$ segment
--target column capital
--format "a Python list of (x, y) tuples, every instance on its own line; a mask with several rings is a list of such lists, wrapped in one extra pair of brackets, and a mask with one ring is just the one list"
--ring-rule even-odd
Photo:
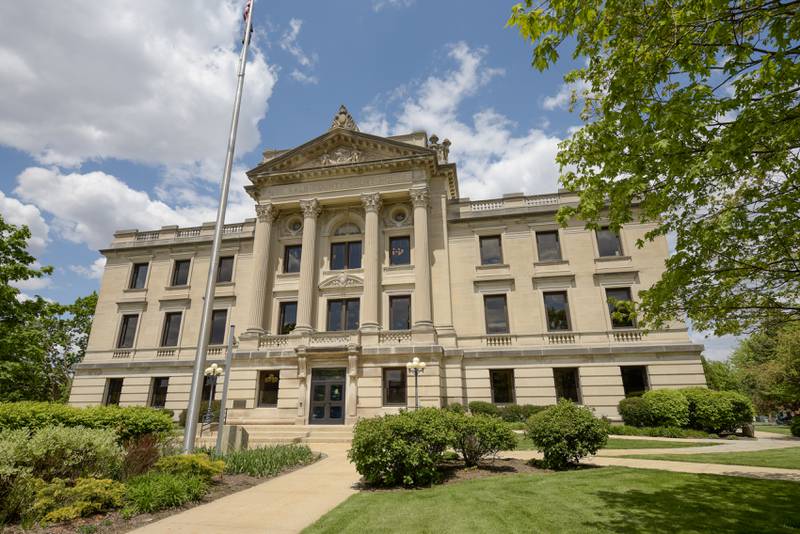
[(376, 192), (372, 193), (362, 193), (361, 198), (362, 204), (366, 212), (379, 212), (382, 204), (380, 193)]
[(259, 204), (255, 206), (256, 214), (259, 222), (274, 222), (278, 215), (278, 211), (271, 202), (270, 204)]
[(421, 207), (428, 208), (430, 199), (428, 187), (416, 187), (409, 190), (409, 193), (414, 207)]
[(303, 213), (304, 218), (311, 218), (315, 219), (320, 215), (321, 209), (318, 199), (314, 198), (315, 199), (304, 200), (300, 200), (299, 202), (301, 210)]

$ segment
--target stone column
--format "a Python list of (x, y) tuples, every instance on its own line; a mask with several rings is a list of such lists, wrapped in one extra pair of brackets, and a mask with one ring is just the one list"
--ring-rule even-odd
[(431, 307), (431, 278), (428, 230), (429, 191), (426, 186), (421, 188), (413, 188), (409, 191), (414, 208), (414, 255), (415, 289), (413, 297), (413, 329), (420, 331), (431, 331), (433, 327)]
[(253, 269), (250, 288), (252, 299), (249, 311), (247, 329), (245, 333), (246, 337), (257, 337), (265, 332), (264, 323), (264, 312), (266, 303), (269, 265), (269, 252), (272, 224), (277, 216), (277, 211), (272, 204), (256, 205), (257, 222), (255, 228), (253, 247)]
[(300, 205), (304, 218), (302, 242), (300, 274), (298, 298), (297, 321), (295, 331), (299, 333), (308, 333), (313, 331), (312, 321), (313, 301), (315, 293), (316, 263), (316, 221), (321, 210), (318, 199), (301, 200)]
[(363, 253), (364, 257), (364, 287), (361, 305), (361, 329), (365, 331), (379, 331), (380, 321), (378, 316), (380, 292), (380, 273), (381, 267), (379, 249), (379, 214), (381, 207), (380, 193), (364, 193), (361, 197), (365, 212), (365, 224)]

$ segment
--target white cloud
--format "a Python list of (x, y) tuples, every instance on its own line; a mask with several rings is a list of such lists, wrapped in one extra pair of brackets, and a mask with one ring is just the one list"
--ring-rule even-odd
[[(216, 202), (212, 196), (197, 196), (194, 203), (173, 207), (160, 200), (154, 199), (146, 192), (135, 190), (115, 176), (103, 172), (75, 173), (65, 174), (56, 169), (33, 167), (24, 170), (17, 178), (16, 195), (27, 201), (36, 202), (39, 208), (53, 215), (51, 227), (64, 238), (73, 242), (82, 243), (93, 249), (105, 247), (111, 242), (114, 230), (131, 228), (151, 229), (166, 225), (189, 226), (216, 219)], [(242, 189), (246, 179), (242, 168), (236, 168), (233, 176), (230, 200), (226, 220), (231, 221), (253, 216), (253, 203)]]
[(106, 261), (106, 257), (98, 257), (93, 263), (88, 266), (76, 265), (70, 265), (68, 269), (84, 277), (91, 279), (101, 279), (105, 268)]
[(542, 107), (546, 110), (567, 109), (571, 102), (573, 91), (576, 95), (576, 99), (580, 99), (585, 92), (589, 89), (588, 83), (583, 80), (580, 80), (575, 83), (563, 83), (556, 94), (551, 96), (545, 97), (542, 103)]
[(373, 0), (373, 11), (378, 12), (386, 8), (406, 8), (412, 6), (415, 2), (415, 0)]
[(18, 225), (27, 225), (31, 232), (31, 237), (28, 242), (29, 251), (35, 256), (39, 254), (45, 249), (49, 239), (49, 227), (42, 216), (41, 212), (35, 205), (29, 204), (25, 204), (14, 198), (7, 196), (0, 190), (0, 211), (7, 223)]
[[(52, 286), (52, 280), (47, 274), (42, 277), (38, 278), (31, 278), (27, 280), (17, 281), (11, 282), (10, 285), (24, 291), (37, 291)], [(31, 298), (26, 296), (24, 300), (28, 300)]]
[(304, 84), (318, 84), (318, 78), (312, 75), (308, 75), (302, 72), (295, 68), (290, 74), (291, 77), (297, 81)]
[(373, 105), (363, 109), (364, 119), (359, 122), (361, 130), (381, 135), (405, 133), (424, 129), (429, 135), (435, 133), (442, 139), (449, 138), (452, 143), (450, 159), (458, 164), (461, 196), (476, 198), (498, 197), (504, 193), (522, 191), (530, 194), (551, 192), (557, 189), (558, 168), (555, 157), (560, 139), (533, 128), (521, 134), (515, 133), (516, 123), (489, 107), (472, 114), (471, 121), (464, 121), (459, 115), (459, 107), (465, 99), (475, 94), (495, 78), (504, 74), (502, 70), (489, 67), (485, 65), (486, 49), (469, 47), (466, 43), (460, 42), (449, 46), (448, 55), (456, 64), (456, 68), (427, 78), (413, 92), (405, 88), (399, 94), (407, 94), (393, 121)]
[[(0, 132), (0, 143), (28, 152), (45, 165), (75, 166), (88, 159), (116, 158), (171, 167), (191, 166), (221, 152), (226, 140), (235, 86), (241, 26), (241, 1), (194, 0), (191, 4), (153, 0), (126, 0), (112, 3), (83, 0), (68, 4), (0, 2)], [(248, 65), (237, 151), (243, 154), (261, 144), (256, 123), (266, 115), (267, 103), (278, 76), (257, 47), (252, 49)]]

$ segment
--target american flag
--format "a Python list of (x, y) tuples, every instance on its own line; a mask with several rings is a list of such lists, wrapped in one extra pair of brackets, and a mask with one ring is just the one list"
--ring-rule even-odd
[[(247, 28), (248, 16), (249, 18), (251, 8), (252, 0), (248, 0), (245, 6), (243, 13), (243, 19), (245, 24), (245, 28)], [(250, 30), (251, 35), (253, 31), (253, 29), (252, 22), (251, 21)], [(244, 43), (244, 39), (243, 37), (242, 43)]]

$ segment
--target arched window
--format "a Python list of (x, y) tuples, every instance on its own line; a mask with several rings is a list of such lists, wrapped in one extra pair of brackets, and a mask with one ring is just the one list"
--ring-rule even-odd
[(354, 223), (350, 222), (346, 222), (338, 227), (333, 234), (336, 236), (357, 235), (361, 233), (360, 227)]

